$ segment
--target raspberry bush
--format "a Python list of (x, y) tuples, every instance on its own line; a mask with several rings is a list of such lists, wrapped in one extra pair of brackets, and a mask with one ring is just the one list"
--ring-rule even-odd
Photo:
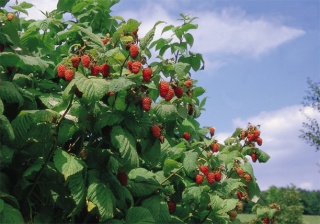
[[(214, 135), (218, 131), (211, 127), (201, 127), (197, 120), (206, 103), (205, 90), (198, 84), (192, 73), (204, 68), (203, 55), (190, 51), (194, 42), (192, 30), (197, 28), (194, 18), (181, 15), (181, 26), (165, 25), (161, 33), (171, 32), (172, 37), (154, 39), (155, 32), (162, 21), (157, 22), (143, 38), (139, 36), (140, 22), (133, 19), (125, 20), (119, 16), (110, 16), (110, 8), (119, 1), (103, 0), (77, 1), (59, 0), (56, 10), (46, 13), (46, 19), (37, 21), (20, 18), (32, 4), (24, 2), (12, 7), (13, 11), (9, 13), (3, 8), (7, 1), (1, 1), (0, 22), (0, 131), (1, 149), (0, 166), (1, 170), (0, 223), (92, 223), (97, 222), (120, 223), (240, 223), (237, 215), (248, 201), (258, 201), (260, 191), (251, 164), (252, 160), (265, 163), (270, 157), (256, 146), (262, 144), (259, 127), (252, 125), (235, 130), (232, 136), (223, 142), (218, 142)], [(255, 221), (263, 223), (265, 219), (274, 220), (276, 209), (264, 208)], [(66, 14), (73, 19), (67, 21), (62, 18)]]

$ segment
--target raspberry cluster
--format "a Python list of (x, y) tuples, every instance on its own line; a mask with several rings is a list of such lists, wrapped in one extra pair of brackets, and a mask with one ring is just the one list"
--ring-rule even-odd
[(221, 171), (219, 170), (214, 171), (210, 169), (209, 168), (207, 165), (200, 165), (199, 169), (199, 173), (196, 176), (196, 180), (195, 178), (196, 183), (200, 185), (201, 184), (203, 183), (204, 177), (206, 177), (208, 183), (210, 184), (214, 184), (215, 181), (220, 182), (221, 178)]

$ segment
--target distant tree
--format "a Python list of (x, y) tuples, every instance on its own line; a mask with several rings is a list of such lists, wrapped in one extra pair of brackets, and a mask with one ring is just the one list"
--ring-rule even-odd
[[(302, 108), (302, 112), (305, 117), (306, 117), (307, 121), (302, 124), (303, 128), (300, 131), (303, 133), (299, 136), (303, 139), (309, 144), (316, 147), (316, 151), (320, 150), (320, 128), (318, 120), (308, 114)], [(310, 79), (308, 79), (307, 82), (309, 86), (309, 90), (305, 92), (308, 94), (303, 98), (303, 102), (302, 103), (304, 107), (304, 108), (309, 107), (310, 107), (314, 110), (320, 115), (320, 82), (314, 82)]]
[(320, 192), (319, 190), (315, 191), (308, 191), (303, 189), (299, 189), (301, 197), (301, 201), (304, 207), (304, 211), (303, 214), (306, 215), (320, 215), (320, 202), (319, 204), (320, 198)]

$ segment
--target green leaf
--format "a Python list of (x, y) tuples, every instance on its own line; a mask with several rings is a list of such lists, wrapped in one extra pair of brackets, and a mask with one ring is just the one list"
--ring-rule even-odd
[(30, 176), (34, 173), (32, 172), (38, 172), (42, 167), (44, 163), (44, 160), (40, 158), (38, 159), (29, 167), (28, 168), (23, 174), (23, 178), (24, 176), (25, 178)]
[(79, 90), (83, 93), (82, 98), (83, 99), (87, 100), (88, 102), (93, 103), (101, 99), (109, 90), (109, 84), (105, 79), (95, 78), (97, 77), (88, 78), (82, 75), (81, 73), (77, 72), (75, 76), (76, 84)]
[(15, 134), (12, 126), (6, 116), (2, 115), (0, 115), (0, 127), (1, 139), (3, 142), (10, 141), (14, 140), (15, 136)]
[(169, 213), (167, 204), (161, 196), (155, 195), (142, 201), (142, 207), (143, 207), (149, 210), (153, 217), (156, 223), (167, 223), (171, 221), (171, 217)]
[(124, 77), (121, 77), (117, 79), (112, 79), (110, 83), (109, 91), (118, 92), (122, 90), (125, 90), (134, 85), (136, 84), (132, 81)]
[(108, 126), (112, 126), (116, 124), (119, 124), (123, 119), (124, 121), (124, 117), (120, 112), (112, 111), (106, 111), (104, 112), (98, 116), (97, 121), (95, 125), (95, 129), (97, 132), (103, 128), (103, 127)]
[(109, 219), (113, 218), (114, 214), (115, 200), (112, 191), (109, 189), (110, 188), (102, 183), (94, 183), (96, 182), (89, 184), (88, 190), (88, 194), (87, 196), (89, 201), (96, 205), (98, 209), (100, 217), (100, 222), (104, 222)]
[(114, 103), (114, 108), (117, 110), (123, 111), (125, 110), (127, 105), (126, 104), (126, 100), (127, 92), (126, 90), (122, 90), (118, 92), (116, 98), (115, 105)]
[(161, 141), (157, 140), (150, 141), (150, 139), (141, 139), (141, 143), (142, 153), (141, 157), (145, 160), (146, 164), (153, 166), (153, 167), (157, 165), (159, 161), (161, 153), (161, 149), (160, 142)]
[(34, 128), (35, 124), (31, 114), (22, 111), (12, 122), (11, 124), (15, 134), (15, 139), (19, 146), (20, 145), (25, 144), (26, 141), (28, 136), (28, 132), (33, 128)]
[(128, 183), (127, 187), (130, 191), (133, 196), (138, 197), (150, 195), (154, 193), (157, 189), (161, 188), (161, 187), (159, 183), (156, 179), (155, 174), (143, 168), (138, 168), (131, 170), (128, 175), (129, 180)]
[(193, 46), (194, 40), (193, 36), (189, 33), (186, 33), (184, 36), (184, 37), (186, 40), (186, 41), (189, 45), (191, 48)]
[(187, 173), (190, 177), (194, 177), (195, 171), (197, 167), (197, 165), (198, 153), (196, 152), (188, 151), (184, 153), (183, 152), (182, 160), (183, 158), (183, 162), (182, 163), (184, 168), (187, 172)]
[(254, 177), (253, 169), (251, 163), (247, 162), (244, 163), (239, 165), (241, 166), (241, 167), (244, 171), (245, 172), (249, 173), (253, 179)]
[(0, 0), (0, 7), (4, 7), (9, 1), (10, 0)]
[(67, 184), (69, 189), (70, 189), (72, 199), (74, 200), (76, 206), (75, 207), (71, 213), (69, 214), (69, 218), (70, 217), (79, 213), (83, 208), (85, 204), (86, 194), (86, 187), (85, 180), (84, 180), (82, 172), (78, 172), (68, 177), (66, 183)]
[(2, 101), (0, 97), (0, 115), (2, 115), (4, 111), (4, 106)]
[(156, 223), (151, 213), (148, 209), (141, 207), (133, 207), (129, 209), (126, 216), (126, 223), (135, 224), (145, 224)]
[(174, 69), (178, 76), (181, 77), (185, 76), (189, 71), (190, 67), (191, 66), (187, 63), (180, 62), (173, 64)]
[(174, 160), (170, 159), (166, 159), (164, 162), (163, 169), (165, 175), (168, 176), (173, 172), (180, 168), (181, 166), (182, 165), (178, 162)]
[(158, 21), (153, 27), (145, 36), (146, 37), (141, 38), (140, 41), (140, 48), (141, 50), (145, 50), (146, 47), (150, 44), (153, 39), (154, 35), (155, 35), (156, 27), (158, 24), (165, 23), (162, 21)]
[(270, 157), (266, 152), (259, 150), (257, 154), (258, 154), (258, 159), (259, 163), (266, 163), (270, 158)]
[(195, 87), (194, 89), (193, 87), (193, 92), (192, 97), (195, 98), (199, 97), (200, 96), (205, 93), (205, 89), (201, 87)]
[(243, 129), (241, 128), (236, 128), (236, 129), (232, 135), (231, 137), (233, 138), (237, 138), (239, 136)]
[(82, 32), (87, 35), (90, 40), (90, 42), (92, 41), (94, 43), (100, 48), (104, 48), (104, 46), (103, 42), (102, 42), (100, 37), (91, 32), (91, 30), (83, 28), (84, 27), (77, 26), (72, 27), (74, 28), (81, 31)]
[(118, 125), (112, 128), (111, 135), (111, 141), (114, 147), (118, 148), (119, 151), (122, 159), (124, 160), (124, 165), (127, 166), (128, 170), (135, 168), (139, 166), (139, 157), (136, 150), (136, 141), (134, 137), (126, 130), (122, 129), (122, 127)]
[(63, 174), (66, 180), (67, 180), (68, 177), (79, 172), (83, 170), (85, 165), (84, 164), (81, 160), (79, 160), (75, 157), (60, 149), (57, 149), (55, 152), (53, 159), (55, 167), (57, 168), (57, 170)]
[(228, 212), (234, 209), (235, 209), (236, 205), (237, 204), (239, 200), (237, 199), (227, 199), (223, 200), (223, 202), (222, 207), (224, 211), (224, 212)]
[(143, 138), (147, 137), (150, 132), (150, 129), (152, 125), (151, 119), (148, 113), (142, 113), (142, 115), (141, 117), (137, 117), (133, 115), (128, 115), (125, 120), (125, 125), (129, 131), (133, 134), (135, 138)]
[(153, 108), (155, 113), (159, 118), (160, 119), (164, 121), (169, 121), (174, 120), (177, 118), (178, 114), (176, 106), (172, 104), (165, 104), (155, 103), (157, 104), (152, 104), (152, 108)]
[(77, 1), (63, 0), (59, 0), (57, 5), (57, 9), (60, 11), (71, 11), (71, 10), (73, 6), (76, 2)]
[(4, 202), (3, 207), (0, 217), (0, 223), (13, 223), (17, 224), (20, 223), (24, 223), (24, 221), (21, 212), (15, 208), (10, 205)]
[[(12, 82), (6, 81), (1, 81), (0, 84), (0, 99), (7, 102), (8, 103), (18, 103), (19, 105), (19, 107), (23, 105), (24, 100), (22, 96), (19, 92), (16, 87)], [(0, 55), (0, 57), (2, 53), (3, 54), (2, 52)], [(1, 62), (1, 57), (0, 60)]]
[(5, 145), (0, 145), (0, 167), (3, 168), (7, 167), (11, 164), (15, 150)]

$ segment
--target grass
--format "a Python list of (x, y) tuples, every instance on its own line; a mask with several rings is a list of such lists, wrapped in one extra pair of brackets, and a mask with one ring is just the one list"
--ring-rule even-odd
[[(319, 224), (320, 222), (320, 216), (313, 216), (307, 215), (303, 215), (303, 224)], [(238, 216), (242, 223), (247, 223), (251, 221), (255, 218), (255, 216), (251, 214), (239, 214)]]

